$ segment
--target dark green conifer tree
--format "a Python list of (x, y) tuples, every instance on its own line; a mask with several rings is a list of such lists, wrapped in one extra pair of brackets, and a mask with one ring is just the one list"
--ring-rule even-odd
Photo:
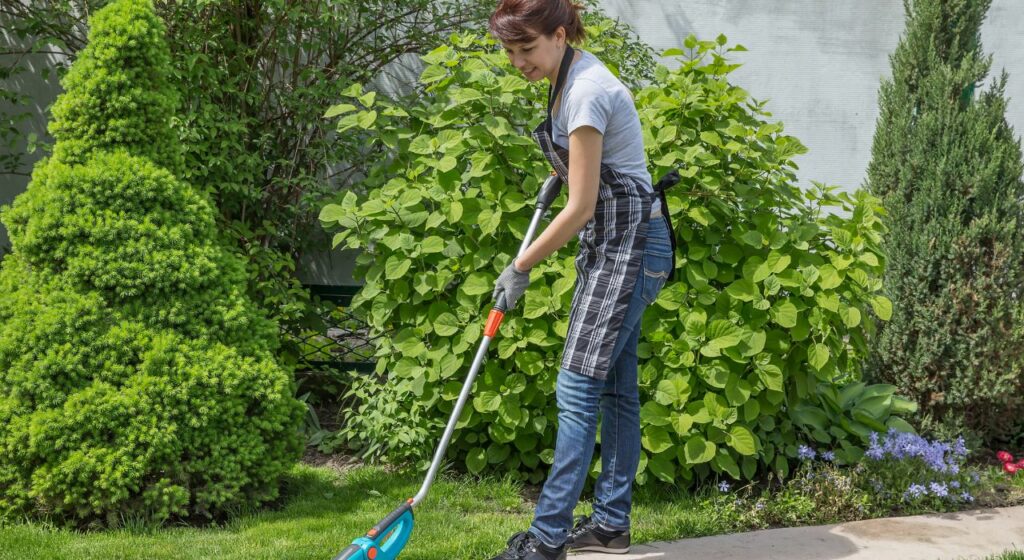
[(880, 111), (866, 187), (884, 200), (890, 230), (882, 247), (887, 255), (885, 285), (894, 304), (893, 320), (880, 324), (880, 335), (869, 367), (875, 380), (893, 383), (919, 403), (921, 428), (945, 437), (961, 433), (990, 443), (1010, 434), (1024, 409), (1024, 236), (1021, 143), (1005, 119), (1007, 74), (985, 85), (992, 59), (981, 50), (980, 29), (991, 0), (905, 0), (906, 30), (891, 60), (892, 76), (880, 88)]

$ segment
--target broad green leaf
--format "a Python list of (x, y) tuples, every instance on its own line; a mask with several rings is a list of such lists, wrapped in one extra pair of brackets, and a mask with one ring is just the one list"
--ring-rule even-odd
[(673, 446), (672, 440), (668, 433), (663, 427), (657, 426), (648, 426), (643, 430), (642, 443), (643, 447), (652, 453), (660, 453), (667, 450)]
[(749, 245), (756, 248), (762, 247), (764, 243), (764, 239), (761, 233), (755, 230), (748, 230), (740, 236), (740, 240)]
[(771, 308), (770, 313), (772, 320), (776, 323), (785, 328), (791, 328), (796, 326), (798, 313), (796, 306), (787, 299), (776, 302)]
[(770, 364), (758, 369), (758, 375), (764, 385), (768, 389), (776, 391), (783, 391), (783, 375), (781, 369), (776, 366)]
[(836, 268), (830, 264), (820, 267), (819, 272), (818, 283), (822, 289), (829, 290), (838, 287), (842, 282), (842, 278)]
[(840, 308), (839, 314), (845, 325), (849, 328), (857, 327), (861, 321), (861, 313), (856, 307), (848, 306), (844, 306)]
[(829, 348), (825, 345), (820, 343), (817, 343), (808, 348), (807, 353), (808, 363), (817, 370), (821, 370), (829, 360), (830, 354)]
[(822, 292), (818, 292), (815, 296), (815, 300), (818, 305), (823, 308), (833, 312), (838, 312), (840, 304), (839, 294)]
[(401, 353), (403, 357), (415, 358), (425, 353), (426, 349), (421, 337), (416, 334), (412, 329), (404, 329), (395, 336), (393, 342), (397, 350)]
[(357, 108), (355, 105), (343, 103), (343, 104), (334, 105), (329, 108), (322, 117), (326, 118), (330, 118), (349, 112), (356, 110)]
[(438, 316), (433, 325), (435, 333), (442, 336), (451, 336), (458, 332), (462, 326), (453, 314), (445, 312)]
[(687, 435), (694, 423), (694, 418), (688, 414), (684, 413), (672, 413), (670, 424), (677, 434), (682, 435)]
[(473, 296), (493, 292), (494, 287), (493, 278), (486, 274), (482, 273), (475, 273), (468, 276), (462, 286), (462, 290), (467, 294)]
[(491, 412), (496, 412), (500, 407), (502, 399), (501, 395), (494, 391), (482, 391), (474, 397), (473, 402), (474, 407), (477, 411), (482, 413)]
[(421, 74), (420, 78), (420, 82), (424, 84), (432, 83), (441, 80), (447, 76), (448, 72), (443, 66), (431, 65), (425, 68)]
[(687, 440), (684, 447), (685, 458), (687, 465), (694, 465), (711, 461), (714, 456), (717, 448), (715, 444), (707, 441), (701, 435), (696, 435)]
[(717, 451), (712, 463), (735, 479), (741, 478), (740, 470), (735, 460), (723, 447)]
[(466, 457), (466, 464), (469, 471), (475, 474), (481, 473), (487, 465), (487, 459), (486, 452), (483, 448), (477, 447), (469, 452)]
[(505, 444), (492, 443), (487, 450), (486, 455), (488, 463), (495, 464), (503, 463), (511, 455), (511, 447)]
[(675, 465), (673, 453), (662, 453), (651, 457), (647, 463), (647, 469), (659, 479), (667, 483), (676, 483), (675, 476)]
[(791, 256), (782, 254), (772, 251), (767, 258), (766, 263), (765, 263), (774, 274), (780, 274), (788, 267), (791, 261)]
[(706, 335), (709, 340), (708, 345), (718, 349), (731, 347), (739, 344), (743, 337), (744, 333), (743, 329), (726, 320), (713, 320), (707, 328)]
[(742, 278), (735, 281), (726, 288), (726, 292), (735, 299), (747, 302), (752, 301), (759, 293), (753, 282), (748, 279)]
[(683, 376), (677, 374), (662, 380), (658, 383), (655, 393), (655, 401), (666, 406), (681, 406), (686, 403), (691, 390), (686, 380)]
[(377, 118), (378, 114), (376, 111), (369, 111), (358, 114), (357, 121), (359, 126), (365, 129), (369, 128), (373, 125)]
[(641, 421), (645, 424), (659, 426), (668, 425), (670, 421), (668, 408), (657, 402), (653, 401), (648, 401), (641, 407), (640, 414)]
[(872, 308), (877, 316), (884, 321), (889, 321), (892, 316), (892, 303), (886, 296), (876, 295), (871, 301)]
[(438, 253), (443, 251), (445, 245), (443, 239), (438, 236), (428, 236), (421, 244), (421, 252), (427, 254)]

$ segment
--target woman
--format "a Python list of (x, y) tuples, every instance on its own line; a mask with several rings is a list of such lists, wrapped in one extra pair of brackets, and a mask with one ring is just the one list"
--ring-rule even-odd
[[(508, 540), (508, 549), (494, 560), (541, 560), (565, 558), (567, 549), (628, 553), (632, 485), (641, 453), (636, 353), (642, 312), (657, 296), (673, 269), (673, 252), (669, 225), (662, 213), (663, 198), (655, 197), (647, 167), (639, 119), (630, 91), (592, 54), (570, 47), (585, 38), (578, 6), (569, 0), (502, 0), (490, 19), (490, 32), (502, 43), (512, 64), (530, 81), (549, 80), (548, 118), (532, 133), (546, 157), (568, 187), (567, 205), (522, 255), (509, 264), (496, 281), (495, 298), (503, 294), (510, 310), (528, 286), (530, 269), (578, 235), (577, 280), (570, 312), (570, 321), (556, 387), (559, 422), (554, 460), (528, 531), (515, 534)], [(572, 513), (584, 486), (594, 449), (599, 409), (602, 416), (601, 473), (596, 483), (592, 516), (582, 518), (573, 528)]]

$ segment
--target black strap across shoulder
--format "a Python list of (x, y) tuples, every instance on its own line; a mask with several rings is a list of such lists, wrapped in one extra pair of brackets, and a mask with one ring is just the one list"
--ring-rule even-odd
[(676, 239), (666, 196), (665, 191), (669, 188), (679, 183), (681, 179), (678, 169), (673, 168), (670, 172), (663, 176), (653, 187), (654, 192), (661, 202), (661, 210), (667, 224), (672, 250), (672, 269), (667, 280), (672, 281), (675, 277), (675, 263)]
[(569, 68), (572, 62), (575, 52), (573, 48), (567, 43), (565, 52), (562, 59), (557, 77), (556, 82), (553, 86), (549, 86), (546, 127), (550, 136), (551, 133), (551, 114), (555, 100), (561, 92), (565, 85)]

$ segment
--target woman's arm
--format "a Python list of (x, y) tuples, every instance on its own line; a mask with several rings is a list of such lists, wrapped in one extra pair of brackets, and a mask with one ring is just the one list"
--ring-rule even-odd
[(595, 128), (588, 126), (581, 126), (573, 131), (569, 137), (568, 201), (564, 209), (556, 216), (542, 233), (515, 262), (516, 268), (523, 273), (561, 248), (584, 227), (594, 214), (598, 197), (603, 139), (603, 135)]

